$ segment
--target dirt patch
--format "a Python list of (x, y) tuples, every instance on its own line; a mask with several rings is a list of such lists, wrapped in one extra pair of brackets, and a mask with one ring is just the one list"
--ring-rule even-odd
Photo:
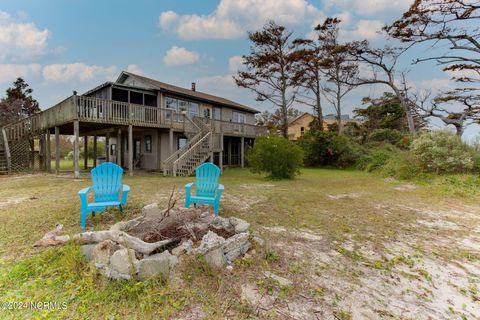
[(344, 194), (339, 194), (333, 195), (331, 194), (327, 195), (328, 198), (332, 200), (336, 200), (351, 199), (355, 199), (360, 198), (362, 194), (360, 193), (342, 193)]
[(418, 186), (413, 184), (402, 184), (404, 185), (399, 185), (393, 188), (396, 190), (399, 191), (410, 191), (418, 189)]
[(33, 197), (25, 197), (17, 196), (15, 197), (10, 197), (2, 199), (0, 199), (0, 209), (4, 207), (21, 203), (25, 201), (31, 200), (35, 200), (37, 198)]

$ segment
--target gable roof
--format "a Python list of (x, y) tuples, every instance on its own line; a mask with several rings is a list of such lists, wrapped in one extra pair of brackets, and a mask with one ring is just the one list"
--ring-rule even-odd
[(190, 97), (191, 97), (208, 102), (222, 105), (249, 112), (254, 113), (259, 113), (259, 111), (250, 107), (243, 105), (227, 99), (209, 94), (180, 87), (162, 82), (146, 77), (131, 73), (126, 71), (122, 71), (115, 83), (123, 83), (128, 77), (132, 77), (149, 86), (153, 89), (159, 90), (163, 92)]
[(289, 126), (290, 125), (294, 123), (303, 117), (308, 115), (309, 116), (313, 118), (314, 116), (311, 114), (307, 112), (304, 112), (289, 122)]

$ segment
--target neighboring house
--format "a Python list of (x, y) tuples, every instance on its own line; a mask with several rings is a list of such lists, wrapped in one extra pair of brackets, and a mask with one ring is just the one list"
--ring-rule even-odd
[[(11, 149), (26, 140), (31, 142), (32, 138), (39, 138), (40, 148), (40, 166), (50, 171), (50, 154), (49, 147), (50, 135), (56, 134), (74, 135), (74, 176), (79, 177), (79, 137), (85, 137), (85, 147), (90, 139), (96, 147), (97, 137), (104, 137), (107, 146), (105, 155), (99, 155), (100, 160), (114, 162), (128, 169), (132, 175), (134, 168), (162, 171), (166, 174), (181, 175), (190, 175), (199, 164), (210, 160), (221, 166), (243, 166), (245, 161), (245, 149), (252, 145), (256, 136), (266, 133), (266, 128), (254, 125), (254, 116), (258, 111), (247, 106), (216, 96), (196, 91), (194, 82), (190, 90), (123, 71), (115, 82), (107, 82), (81, 95), (75, 94), (54, 106), (22, 121), (4, 127), (0, 136), (0, 149), (6, 140)], [(15, 168), (15, 153), (11, 151), (10, 168)]]
[[(307, 112), (303, 113), (294, 119), (289, 123), (288, 130), (288, 136), (289, 140), (297, 140), (303, 136), (307, 132), (310, 130), (310, 125), (315, 118), (313, 115)], [(337, 122), (336, 116), (331, 114), (323, 116), (323, 121), (324, 129), (328, 131), (328, 125), (333, 124)], [(342, 123), (347, 123), (345, 122), (351, 121), (349, 115), (341, 115), (341, 119)]]

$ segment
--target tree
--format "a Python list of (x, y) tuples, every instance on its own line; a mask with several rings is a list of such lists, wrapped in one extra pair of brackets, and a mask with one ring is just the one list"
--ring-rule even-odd
[[(398, 74), (397, 67), (397, 63), (399, 59), (410, 47), (394, 47), (386, 46), (383, 48), (372, 48), (366, 39), (362, 41), (354, 41), (345, 46), (346, 49), (353, 60), (363, 64), (367, 67), (371, 68), (371, 75), (360, 75), (352, 82), (357, 85), (361, 85), (382, 84), (390, 87), (398, 98), (405, 112), (409, 130), (412, 135), (416, 133), (414, 117), (415, 109), (413, 101), (409, 97), (407, 83), (405, 77), (405, 71)], [(398, 75), (400, 75), (400, 82), (398, 82)], [(347, 83), (351, 83), (352, 80), (347, 80)]]
[(12, 87), (6, 90), (6, 96), (0, 100), (0, 125), (5, 125), (19, 120), (20, 119), (30, 116), (41, 110), (38, 103), (32, 96), (33, 89), (31, 89), (27, 83), (21, 78), (17, 78)]
[(358, 74), (358, 66), (354, 63), (347, 61), (347, 54), (339, 43), (338, 38), (340, 20), (337, 18), (327, 18), (322, 24), (318, 24), (314, 29), (315, 35), (314, 39), (298, 39), (293, 42), (299, 48), (296, 51), (297, 58), (296, 67), (296, 81), (313, 95), (313, 99), (305, 96), (311, 102), (303, 102), (313, 107), (316, 115), (319, 129), (323, 130), (323, 117), (321, 103), (322, 94), (335, 108), (337, 117), (337, 130), (340, 131), (342, 123), (341, 118), (341, 103), (344, 96), (354, 88), (354, 85), (345, 82)]
[(362, 130), (366, 135), (377, 129), (391, 129), (403, 132), (408, 131), (408, 126), (405, 111), (401, 105), (400, 101), (397, 96), (392, 93), (386, 92), (379, 98), (374, 99), (370, 97), (366, 97), (362, 99), (362, 104), (369, 105), (365, 108), (357, 108), (353, 110), (356, 118), (360, 119)]
[(348, 61), (348, 53), (344, 51), (344, 46), (339, 44), (338, 37), (340, 20), (336, 18), (327, 18), (322, 25), (318, 25), (315, 29), (319, 38), (323, 42), (324, 58), (324, 70), (326, 78), (328, 84), (324, 88), (323, 92), (325, 97), (334, 107), (336, 111), (337, 123), (337, 129), (339, 133), (342, 131), (342, 101), (346, 94), (357, 86), (347, 81), (358, 76), (358, 64)]
[[(450, 0), (416, 0), (404, 14), (401, 18), (384, 28), (391, 36), (411, 45), (416, 45), (422, 43), (430, 43), (434, 46), (443, 47), (448, 46), (449, 51), (436, 55), (418, 58), (413, 62), (435, 61), (438, 65), (442, 66), (444, 71), (453, 74), (452, 79), (459, 83), (468, 84), (478, 84), (480, 80), (480, 35), (478, 31), (478, 21), (480, 17), (480, 4), (476, 1)], [(433, 116), (439, 118), (446, 124), (454, 125), (458, 135), (462, 135), (465, 125), (472, 123), (468, 120), (479, 121), (480, 97), (478, 93), (478, 86), (469, 86), (465, 85), (445, 92), (434, 100), (432, 104), (426, 108), (421, 108), (426, 116)], [(455, 108), (453, 102), (457, 102), (456, 110), (452, 111), (440, 106), (448, 103)]]
[(248, 37), (252, 44), (249, 56), (243, 56), (243, 63), (247, 71), (239, 71), (234, 78), (237, 85), (251, 90), (256, 93), (256, 97), (257, 101), (269, 101), (280, 110), (281, 116), (281, 123), (280, 128), (285, 138), (288, 134), (288, 110), (294, 101), (297, 89), (293, 81), (293, 70), (292, 65), (294, 61), (294, 56), (291, 41), (291, 37), (292, 33), (286, 30), (285, 27), (275, 24), (275, 22), (271, 21), (265, 25), (261, 31), (253, 32), (248, 32)]

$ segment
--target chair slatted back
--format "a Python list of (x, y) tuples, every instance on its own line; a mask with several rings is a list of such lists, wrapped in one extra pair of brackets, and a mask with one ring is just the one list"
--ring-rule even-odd
[(197, 196), (214, 197), (216, 190), (218, 186), (219, 177), (221, 172), (220, 168), (212, 163), (204, 163), (195, 169), (196, 175), (196, 192)]
[(94, 168), (91, 172), (91, 176), (94, 190), (95, 202), (118, 201), (120, 192), (122, 187), (122, 181), (123, 169), (119, 166), (113, 163), (107, 162)]

